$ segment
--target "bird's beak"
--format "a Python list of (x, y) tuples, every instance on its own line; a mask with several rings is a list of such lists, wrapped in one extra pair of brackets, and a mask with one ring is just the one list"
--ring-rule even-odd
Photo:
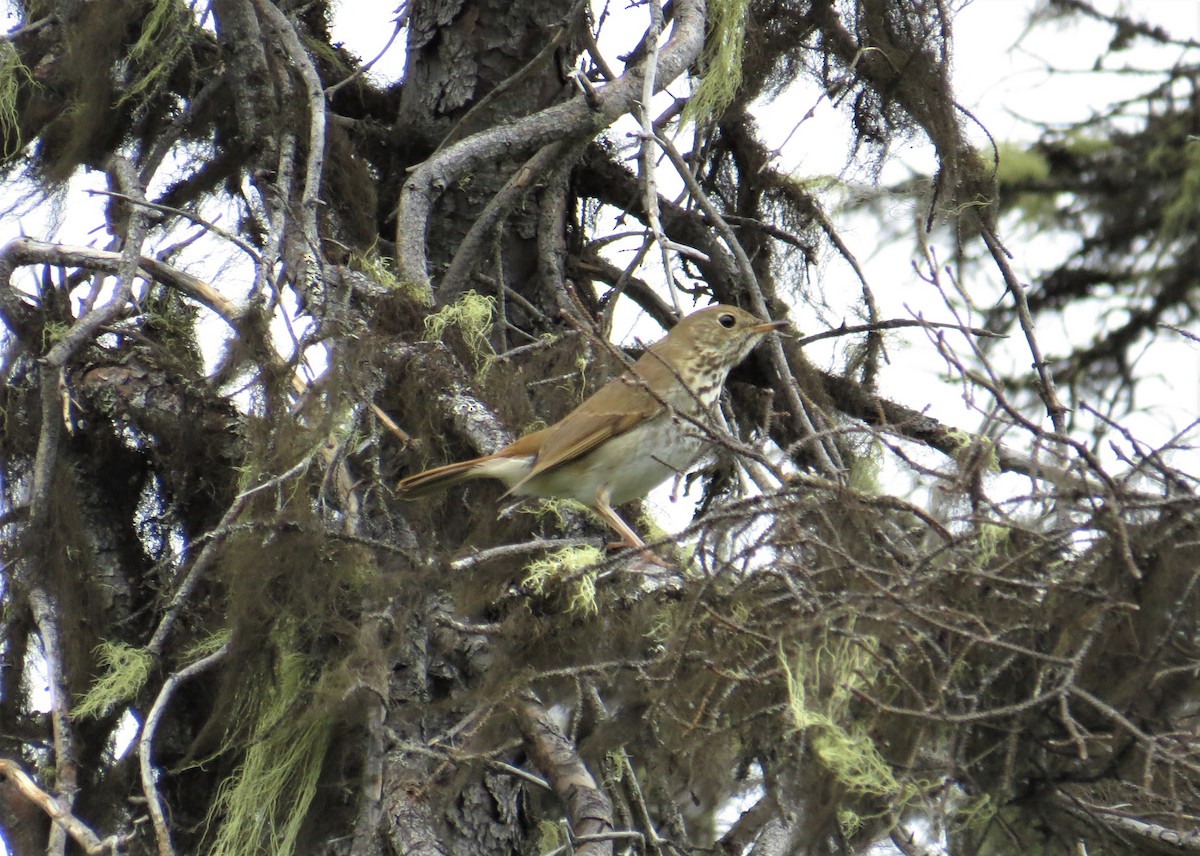
[(789, 326), (790, 322), (782, 320), (780, 321), (771, 321), (758, 324), (750, 328), (753, 333), (760, 333), (765, 334), (771, 332), (780, 330)]

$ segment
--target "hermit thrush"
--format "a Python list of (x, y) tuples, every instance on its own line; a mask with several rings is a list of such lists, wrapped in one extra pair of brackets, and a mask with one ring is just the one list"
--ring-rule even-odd
[(671, 476), (687, 471), (704, 446), (703, 434), (691, 420), (705, 420), (718, 400), (728, 374), (767, 334), (784, 326), (787, 322), (763, 321), (737, 307), (719, 305), (700, 310), (682, 319), (666, 337), (652, 345), (625, 374), (609, 382), (553, 426), (526, 435), (493, 454), (432, 469), (404, 478), (397, 487), (401, 493), (419, 494), (467, 479), (494, 478), (506, 483), (510, 495), (567, 498), (589, 505), (622, 537), (624, 544), (638, 548), (645, 544), (612, 507), (643, 496)]

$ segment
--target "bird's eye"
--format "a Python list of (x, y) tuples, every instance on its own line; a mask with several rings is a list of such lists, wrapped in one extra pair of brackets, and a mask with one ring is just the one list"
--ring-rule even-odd
[(731, 329), (735, 326), (736, 320), (732, 314), (727, 313), (719, 316), (718, 322), (724, 329)]

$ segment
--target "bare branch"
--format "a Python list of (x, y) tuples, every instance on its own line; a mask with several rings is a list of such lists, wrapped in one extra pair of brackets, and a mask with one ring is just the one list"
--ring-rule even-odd
[(101, 854), (116, 854), (133, 835), (113, 836), (102, 839), (87, 826), (62, 805), (60, 801), (43, 790), (15, 762), (5, 759), (0, 759), (0, 773), (10, 780), (24, 796), (34, 803), (51, 818), (57, 828), (64, 830), (89, 856), (101, 856)]
[[(607, 835), (613, 831), (612, 803), (603, 792), (547, 709), (528, 695), (514, 705), (517, 722), (525, 738), (527, 748), (534, 762), (546, 777), (566, 809), (574, 836)], [(586, 841), (574, 851), (583, 856), (605, 856), (612, 853), (612, 839), (605, 838)]]

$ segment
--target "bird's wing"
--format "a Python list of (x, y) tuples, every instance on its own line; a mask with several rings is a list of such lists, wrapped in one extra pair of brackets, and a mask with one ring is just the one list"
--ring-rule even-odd
[(545, 437), (539, 448), (534, 466), (521, 482), (513, 487), (513, 492), (526, 481), (553, 468), (583, 456), (611, 438), (622, 434), (662, 411), (662, 406), (647, 392), (635, 383), (617, 378), (607, 384), (559, 422), (540, 433)]

